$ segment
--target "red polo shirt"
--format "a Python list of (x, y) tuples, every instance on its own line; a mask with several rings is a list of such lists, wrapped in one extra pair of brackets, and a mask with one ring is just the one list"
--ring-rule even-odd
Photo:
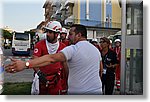
[[(35, 46), (33, 55), (38, 57), (49, 54), (46, 46), (46, 40), (42, 40), (38, 42)], [(40, 69), (43, 73), (48, 74), (54, 74), (58, 72), (61, 67), (62, 69), (62, 64), (60, 62), (56, 62), (58, 63), (48, 65), (43, 67), (40, 67)], [(66, 45), (60, 42), (59, 43), (59, 47), (56, 53), (57, 53), (65, 47), (66, 47)]]

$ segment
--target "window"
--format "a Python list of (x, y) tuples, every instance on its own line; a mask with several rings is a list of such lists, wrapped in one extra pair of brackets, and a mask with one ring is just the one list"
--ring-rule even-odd
[(109, 0), (106, 0), (106, 4), (110, 3), (109, 2)]
[(111, 5), (111, 0), (109, 0), (109, 4)]
[(108, 22), (108, 17), (106, 17), (106, 22)]
[(29, 40), (29, 34), (24, 34), (26, 33), (22, 34), (24, 33), (16, 33), (15, 38), (17, 40)]
[(106, 0), (106, 4), (110, 4), (111, 6), (111, 0)]
[(112, 18), (110, 16), (109, 20), (110, 24), (112, 22)]

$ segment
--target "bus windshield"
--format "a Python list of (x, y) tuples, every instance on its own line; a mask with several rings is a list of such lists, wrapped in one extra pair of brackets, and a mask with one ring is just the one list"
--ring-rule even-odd
[(15, 40), (25, 40), (23, 41), (29, 40), (29, 34), (23, 33), (16, 33), (15, 36)]

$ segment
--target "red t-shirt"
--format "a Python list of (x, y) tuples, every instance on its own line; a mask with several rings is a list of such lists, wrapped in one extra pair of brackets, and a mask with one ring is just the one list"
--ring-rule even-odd
[[(35, 46), (33, 55), (38, 57), (49, 54), (46, 46), (46, 41), (44, 40), (42, 40), (38, 42)], [(61, 62), (56, 62), (58, 63), (48, 65), (43, 67), (40, 67), (40, 69), (43, 73), (48, 74), (53, 74), (57, 73), (60, 69), (61, 67), (62, 69), (62, 65)], [(61, 50), (66, 47), (66, 45), (60, 42), (59, 43), (59, 47), (56, 53), (57, 53)]]
[(116, 47), (113, 49), (114, 53), (115, 51), (117, 55), (117, 59), (120, 63), (121, 59), (121, 48), (120, 47)]
[(65, 39), (66, 40), (62, 40), (62, 44), (63, 43), (67, 46), (71, 45), (70, 44), (69, 40)]

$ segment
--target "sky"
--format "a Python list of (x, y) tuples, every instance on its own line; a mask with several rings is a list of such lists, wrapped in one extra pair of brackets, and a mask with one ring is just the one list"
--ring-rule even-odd
[(0, 9), (1, 14), (0, 12), (1, 15), (0, 28), (2, 27), (6, 27), (7, 26), (15, 31), (22, 31), (20, 32), (26, 31), (31, 29), (35, 29), (39, 23), (40, 24), (43, 20), (44, 22), (44, 10), (43, 6), (46, 0), (2, 0), (0, 4), (1, 10)]

